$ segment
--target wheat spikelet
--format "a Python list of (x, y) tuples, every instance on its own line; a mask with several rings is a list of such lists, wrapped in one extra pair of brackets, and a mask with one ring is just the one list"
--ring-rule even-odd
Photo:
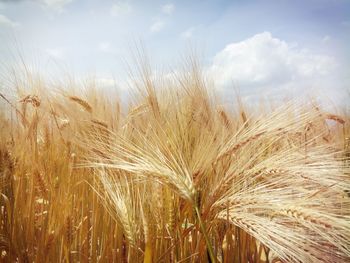
[(263, 135), (267, 133), (265, 132), (260, 132), (250, 137), (243, 141), (241, 141), (236, 144), (223, 154), (218, 156), (217, 161), (218, 161), (225, 156), (233, 154), (238, 150), (247, 144), (248, 144), (256, 140)]
[(315, 218), (310, 215), (305, 214), (300, 208), (293, 207), (291, 208), (285, 208), (281, 210), (281, 213), (283, 213), (289, 216), (296, 218), (297, 220), (306, 221), (310, 222), (311, 224), (320, 225), (326, 229), (330, 230), (331, 228), (332, 230), (332, 225), (326, 222), (319, 219)]
[(327, 114), (326, 117), (326, 119), (333, 120), (341, 124), (345, 124), (345, 120), (339, 116), (334, 114)]
[(70, 215), (69, 215), (66, 217), (64, 229), (66, 243), (68, 246), (68, 248), (71, 244), (73, 240), (73, 226), (72, 219)]
[(45, 245), (44, 254), (46, 257), (49, 254), (55, 240), (55, 232), (53, 231), (48, 235), (47, 240)]
[(68, 98), (72, 101), (77, 103), (85, 110), (90, 113), (92, 113), (92, 109), (93, 110), (89, 103), (87, 101), (80, 98), (76, 96), (69, 96)]
[(219, 115), (222, 121), (227, 129), (231, 128), (232, 125), (230, 120), (226, 113), (223, 109), (219, 109), (221, 110), (218, 110)]
[(51, 134), (49, 125), (45, 125), (44, 128), (44, 142), (47, 149), (50, 146), (51, 142)]
[(40, 106), (41, 102), (38, 96), (34, 95), (28, 95), (26, 96), (20, 100), (18, 101), (24, 104), (29, 103), (30, 103), (34, 106), (32, 107), (36, 107), (36, 108)]
[(95, 119), (91, 119), (91, 122), (106, 129), (108, 128), (108, 124), (102, 121)]
[(0, 190), (1, 192), (9, 194), (6, 188), (10, 186), (11, 186), (12, 181), (12, 177), (15, 170), (15, 164), (13, 159), (11, 155), (7, 149), (4, 150), (0, 149), (0, 184), (1, 182)]
[(102, 188), (105, 192), (107, 202), (107, 206), (111, 211), (112, 215), (115, 215), (117, 219), (120, 223), (123, 228), (123, 232), (126, 238), (131, 245), (135, 245), (136, 241), (137, 225), (135, 225), (136, 218), (135, 217), (133, 205), (131, 197), (131, 189), (129, 184), (126, 179), (122, 177), (120, 182), (116, 182), (114, 177), (109, 175), (102, 171), (99, 171), (100, 175), (99, 179), (101, 183)]
[(48, 189), (45, 181), (43, 177), (39, 171), (37, 170), (35, 170), (34, 175), (39, 189), (42, 195), (46, 197), (48, 193)]
[(86, 222), (86, 234), (87, 232), (86, 240), (84, 244), (84, 246), (83, 250), (86, 257), (88, 259), (90, 258), (91, 240), (91, 234), (92, 230), (91, 223), (91, 215), (92, 211), (88, 211), (88, 214)]
[(68, 125), (69, 127), (70, 121), (67, 119), (63, 119), (61, 120), (60, 120), (58, 128), (60, 129), (58, 130), (62, 130), (65, 129)]

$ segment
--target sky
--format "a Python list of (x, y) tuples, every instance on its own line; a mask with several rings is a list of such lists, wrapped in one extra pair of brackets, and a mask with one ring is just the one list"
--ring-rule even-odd
[[(302, 98), (309, 95), (337, 105), (347, 105), (350, 91), (350, 13), (350, 0), (283, 0), (189, 1), (75, 0), (0, 0), (0, 55), (1, 71), (18, 62), (18, 52), (29, 64), (35, 61), (43, 71), (48, 71), (52, 68), (59, 68), (61, 73), (55, 73), (57, 77), (67, 71), (78, 77), (94, 75), (100, 84), (112, 88), (117, 83), (127, 82), (126, 63), (140, 42), (145, 50), (155, 71), (170, 72), (176, 70), (190, 49), (194, 49), (198, 52), (204, 73), (214, 80), (217, 90), (227, 98), (238, 88), (242, 96), (247, 100), (253, 100), (259, 97), (269, 98), (291, 96)], [(118, 84), (120, 89), (127, 89), (126, 85)], [(7, 75), (2, 73), (2, 78)]]

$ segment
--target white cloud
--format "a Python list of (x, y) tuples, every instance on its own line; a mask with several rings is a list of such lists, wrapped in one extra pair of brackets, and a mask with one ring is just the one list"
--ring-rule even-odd
[(158, 32), (161, 31), (164, 27), (165, 25), (163, 21), (162, 20), (158, 20), (156, 21), (151, 25), (150, 30), (150, 31), (156, 33), (154, 32)]
[(126, 96), (129, 94), (126, 92), (131, 85), (132, 85), (132, 81), (130, 80), (126, 81), (128, 80), (116, 79), (118, 78), (108, 76), (104, 74), (103, 75), (99, 74), (95, 77), (96, 86), (99, 88), (106, 91), (108, 95), (109, 94), (113, 95), (113, 92), (119, 92), (123, 91), (123, 93), (119, 93), (119, 96)]
[[(29, 1), (38, 3), (39, 4), (45, 7), (61, 12), (66, 5), (74, 1), (75, 0), (29, 0)], [(0, 2), (20, 2), (25, 2), (25, 0), (0, 0)], [(0, 9), (2, 8), (2, 4), (0, 3)]]
[(99, 87), (106, 88), (111, 88), (115, 87), (117, 82), (116, 83), (116, 79), (107, 77), (98, 77), (97, 79), (96, 77), (96, 82)]
[(64, 7), (73, 1), (74, 0), (37, 0), (35, 1), (42, 5), (49, 8), (53, 9), (59, 12), (63, 11)]
[(111, 8), (110, 13), (111, 15), (117, 17), (129, 14), (130, 13), (132, 9), (130, 4), (126, 2), (119, 2), (114, 4), (113, 4)]
[(108, 41), (104, 41), (99, 43), (98, 44), (97, 48), (99, 52), (107, 53), (112, 55), (116, 55), (118, 54), (118, 50), (109, 42)]
[(49, 48), (44, 51), (49, 55), (49, 57), (56, 59), (60, 59), (60, 60), (64, 59), (64, 55), (65, 51), (63, 48)]
[(108, 42), (100, 42), (98, 45), (98, 50), (104, 52), (109, 52), (111, 49), (111, 44)]
[(192, 37), (193, 35), (193, 33), (195, 29), (194, 27), (191, 27), (189, 28), (183, 32), (181, 33), (181, 37), (186, 38), (187, 38), (187, 39)]
[(163, 13), (169, 15), (173, 13), (175, 9), (175, 5), (171, 3), (163, 5), (161, 9)]
[(13, 27), (18, 27), (20, 24), (17, 22), (15, 22), (10, 19), (4, 15), (0, 14), (0, 26), (10, 27), (15, 28)]
[(244, 88), (270, 88), (287, 89), (295, 87), (300, 89), (312, 86), (327, 84), (322, 81), (332, 79), (332, 77), (337, 65), (336, 60), (330, 56), (319, 54), (315, 54), (308, 50), (287, 43), (277, 38), (273, 38), (269, 32), (264, 32), (240, 42), (230, 44), (214, 56), (213, 63), (209, 69), (210, 74), (219, 87), (229, 87), (233, 82)]

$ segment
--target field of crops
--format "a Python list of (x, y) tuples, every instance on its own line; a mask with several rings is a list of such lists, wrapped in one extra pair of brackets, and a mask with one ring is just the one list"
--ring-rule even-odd
[(93, 84), (68, 83), (65, 88), (29, 74), (11, 79), (13, 93), (0, 93), (0, 262), (259, 262), (350, 262), (350, 186), (349, 159), (350, 113), (340, 109), (336, 112), (329, 112), (315, 102), (303, 103), (296, 101), (247, 105), (239, 97), (233, 98), (231, 105), (221, 103), (212, 86), (194, 63), (182, 74), (175, 74), (171, 77), (153, 79), (148, 67), (142, 67), (133, 84), (134, 92), (128, 101), (121, 101), (120, 96), (105, 93)]

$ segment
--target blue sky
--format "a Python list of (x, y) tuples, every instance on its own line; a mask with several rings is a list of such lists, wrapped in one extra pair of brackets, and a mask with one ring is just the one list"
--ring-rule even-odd
[(238, 86), (242, 94), (247, 97), (291, 94), (295, 96), (303, 96), (307, 94), (315, 94), (323, 99), (330, 99), (336, 103), (346, 104), (346, 95), (350, 87), (350, 50), (347, 45), (350, 41), (350, 0), (301, 0), (289, 1), (285, 0), (235, 1), (181, 1), (63, 0), (0, 0), (0, 43), (1, 65), (10, 65), (15, 63), (16, 57), (12, 55), (19, 51), (29, 61), (39, 61), (43, 71), (58, 65), (67, 68), (79, 78), (93, 73), (106, 87), (116, 80), (125, 81), (125, 59), (128, 60), (136, 42), (141, 40), (153, 64), (164, 70), (176, 69), (190, 46), (199, 51), (205, 72), (215, 80), (218, 89), (229, 95), (234, 86)]

